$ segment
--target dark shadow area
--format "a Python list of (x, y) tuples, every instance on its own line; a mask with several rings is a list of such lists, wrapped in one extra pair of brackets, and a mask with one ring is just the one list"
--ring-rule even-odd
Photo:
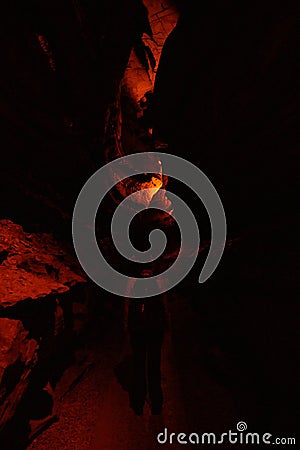
[[(166, 41), (157, 70), (153, 92), (147, 90), (137, 104), (141, 115), (137, 118), (134, 101), (125, 96), (120, 87), (132, 49), (144, 70), (154, 69), (154, 54), (142, 39), (143, 35), (153, 38), (146, 6), (141, 0), (30, 1), (20, 5), (16, 2), (4, 3), (1, 15), (1, 148), (0, 187), (1, 219), (9, 219), (29, 233), (50, 233), (60, 242), (65, 254), (74, 256), (71, 222), (74, 205), (80, 189), (95, 170), (107, 163), (107, 148), (115, 150), (116, 123), (111, 124), (111, 135), (106, 136), (107, 112), (113, 103), (123, 114), (123, 136), (118, 138), (132, 150), (140, 140), (145, 149), (152, 145), (192, 162), (204, 172), (216, 188), (226, 211), (228, 230), (226, 247), (220, 264), (209, 280), (199, 285), (198, 278), (208, 253), (211, 236), (211, 225), (205, 208), (188, 187), (170, 178), (165, 187), (182, 198), (193, 211), (198, 222), (202, 241), (197, 262), (186, 278), (163, 296), (152, 299), (128, 299), (128, 325), (131, 353), (115, 365), (124, 346), (124, 299), (104, 292), (96, 285), (74, 277), (60, 283), (60, 270), (72, 271), (61, 255), (63, 266), (58, 269), (50, 262), (43, 266), (38, 250), (31, 258), (32, 265), (18, 259), (19, 237), (11, 240), (9, 251), (0, 249), (1, 283), (15, 289), (5, 277), (7, 267), (13, 272), (24, 271), (20, 291), (24, 292), (30, 271), (48, 283), (38, 299), (32, 291), (10, 306), (1, 303), (0, 318), (16, 321), (4, 337), (11, 347), (1, 379), (0, 406), (21, 379), (13, 418), (1, 434), (0, 450), (26, 450), (30, 433), (29, 420), (50, 417), (54, 404), (52, 392), (65, 372), (76, 364), (75, 351), (92, 356), (96, 371), (83, 376), (103, 381), (103, 403), (108, 413), (110, 405), (105, 396), (108, 391), (115, 406), (118, 402), (110, 385), (116, 379), (128, 396), (128, 415), (122, 417), (124, 428), (132, 409), (139, 416), (148, 400), (154, 416), (162, 414), (158, 422), (161, 427), (165, 416), (185, 418), (187, 429), (179, 431), (227, 432), (243, 420), (253, 432), (271, 433), (275, 437), (295, 437), (299, 422), (299, 225), (299, 131), (297, 59), (297, 2), (191, 1), (178, 0), (180, 15), (177, 25)], [(154, 227), (164, 230), (169, 245), (154, 267), (150, 263), (142, 268), (158, 273), (169, 267), (178, 254), (180, 231), (171, 216), (148, 210), (133, 220), (129, 233), (133, 244), (142, 251), (149, 248), (149, 233)], [(140, 267), (118, 257), (110, 237), (110, 220), (117, 203), (122, 200), (120, 192), (114, 198), (107, 196), (96, 220), (97, 237), (105, 255), (115, 268), (134, 277), (142, 273)], [(161, 380), (162, 363), (175, 370), (164, 383), (174, 382), (166, 412)], [(169, 311), (172, 326), (169, 335), (170, 361), (161, 361), (166, 329), (164, 304)], [(25, 360), (31, 339), (36, 341), (37, 349)], [(149, 173), (135, 179), (149, 182)], [(0, 236), (3, 247), (7, 236)], [(101, 360), (105, 342), (105, 360)]]
[(270, 429), (274, 435), (295, 435), (299, 418), (296, 406), (299, 399), (299, 350), (299, 303), (296, 299), (299, 295), (298, 259), (299, 247), (299, 215), (296, 207), (299, 190), (298, 163), (298, 115), (296, 105), (297, 80), (296, 59), (296, 2), (290, 2), (283, 7), (278, 3), (256, 2), (246, 5), (237, 1), (212, 3), (204, 2), (198, 12), (196, 5), (186, 2), (177, 26), (169, 37), (164, 48), (157, 76), (152, 107), (152, 117), (156, 139), (169, 143), (169, 152), (188, 159), (199, 167), (212, 181), (224, 204), (228, 226), (228, 245), (219, 267), (206, 285), (197, 285), (197, 276), (200, 272), (202, 262), (178, 288), (177, 292), (184, 298), (186, 321), (176, 342), (178, 365), (185, 391), (186, 409), (191, 412), (189, 421), (196, 427), (202, 425), (197, 420), (197, 409), (202, 407), (194, 393), (201, 389), (201, 371), (208, 370), (212, 378), (231, 392), (240, 414), (255, 429)]

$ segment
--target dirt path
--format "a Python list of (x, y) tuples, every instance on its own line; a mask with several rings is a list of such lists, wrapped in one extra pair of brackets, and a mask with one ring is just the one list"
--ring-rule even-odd
[[(162, 386), (164, 394), (164, 405), (162, 414), (158, 416), (153, 416), (150, 411), (149, 404), (146, 403), (143, 416), (136, 416), (129, 406), (128, 394), (120, 385), (115, 377), (112, 377), (111, 382), (106, 392), (104, 402), (94, 430), (95, 435), (92, 441), (91, 450), (138, 450), (142, 449), (146, 450), (150, 450), (159, 446), (156, 439), (158, 433), (162, 432), (166, 426), (170, 430), (186, 430), (186, 424), (185, 414), (182, 408), (181, 390), (178, 381), (177, 371), (174, 364), (170, 336), (167, 335), (163, 345), (162, 358)], [(124, 358), (130, 350), (126, 344), (123, 351)]]
[[(195, 363), (195, 358), (201, 358), (201, 353), (196, 355), (192, 347), (193, 331), (193, 320), (192, 313), (184, 308), (184, 303), (174, 302), (171, 306), (171, 329), (166, 336), (162, 351), (162, 384), (164, 395), (164, 404), (162, 414), (158, 416), (151, 415), (149, 404), (146, 403), (143, 416), (136, 416), (129, 406), (128, 392), (120, 383), (116, 375), (116, 368), (130, 352), (129, 343), (124, 341), (124, 336), (117, 330), (112, 329), (104, 342), (89, 351), (94, 364), (76, 386), (65, 397), (60, 408), (59, 421), (43, 433), (29, 446), (27, 450), (150, 450), (163, 447), (176, 450), (183, 447), (177, 443), (162, 446), (157, 441), (157, 435), (167, 428), (169, 432), (225, 432), (241, 418), (237, 417), (234, 404), (229, 392), (210, 377), (202, 366), (201, 361)], [(175, 363), (179, 353), (181, 364)], [(191, 326), (186, 328), (186, 321), (190, 321)], [(228, 447), (222, 444), (223, 450)]]

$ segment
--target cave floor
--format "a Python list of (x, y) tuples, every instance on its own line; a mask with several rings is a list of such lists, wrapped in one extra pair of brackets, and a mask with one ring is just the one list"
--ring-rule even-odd
[[(156, 441), (157, 434), (167, 428), (169, 432), (205, 432), (216, 431), (221, 433), (235, 426), (237, 422), (244, 419), (239, 417), (235, 401), (230, 390), (212, 377), (201, 361), (201, 345), (191, 346), (193, 338), (193, 313), (186, 306), (185, 301), (177, 296), (169, 304), (171, 323), (171, 328), (166, 336), (162, 351), (162, 384), (164, 395), (164, 404), (162, 414), (158, 416), (152, 416), (147, 402), (143, 416), (136, 416), (129, 406), (128, 391), (119, 381), (115, 370), (126, 358), (130, 351), (129, 344), (116, 323), (101, 341), (91, 340), (85, 349), (93, 363), (80, 380), (64, 397), (59, 408), (59, 420), (42, 433), (28, 446), (28, 450), (88, 450), (122, 450), (153, 449), (162, 446)], [(182, 448), (182, 444), (165, 445), (169, 448)], [(186, 321), (190, 321), (191, 327), (186, 327)], [(175, 363), (180, 356), (180, 364)], [(221, 448), (229, 448), (224, 444)], [(185, 348), (189, 344), (189, 351)]]

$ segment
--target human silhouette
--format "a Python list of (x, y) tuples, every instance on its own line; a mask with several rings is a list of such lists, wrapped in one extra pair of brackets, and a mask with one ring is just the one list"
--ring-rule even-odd
[(158, 296), (139, 299), (131, 298), (128, 304), (128, 329), (132, 351), (132, 361), (133, 365), (132, 376), (132, 381), (130, 391), (130, 406), (137, 415), (142, 415), (145, 402), (148, 393), (151, 406), (151, 410), (152, 414), (160, 414), (163, 403), (163, 394), (161, 384), (161, 351), (164, 335), (167, 328), (167, 318), (166, 311), (163, 299), (163, 295), (156, 295)]

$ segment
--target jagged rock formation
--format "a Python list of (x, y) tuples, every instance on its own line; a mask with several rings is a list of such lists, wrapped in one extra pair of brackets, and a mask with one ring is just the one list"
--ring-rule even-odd
[[(14, 416), (30, 382), (30, 389), (44, 389), (49, 381), (53, 385), (66, 364), (71, 360), (70, 343), (72, 338), (83, 331), (89, 320), (92, 307), (86, 277), (79, 268), (71, 248), (70, 220), (75, 199), (85, 180), (103, 163), (125, 153), (148, 149), (152, 146), (150, 132), (137, 123), (147, 109), (139, 101), (152, 88), (164, 41), (175, 25), (178, 17), (177, 9), (169, 3), (154, 1), (143, 3), (139, 0), (94, 2), (39, 2), (32, 0), (25, 5), (4, 5), (2, 13), (3, 20), (1, 51), (4, 69), (1, 73), (2, 96), (0, 106), (2, 117), (1, 136), (5, 157), (1, 166), (0, 196), (1, 206), (0, 229), (0, 325), (1, 339), (10, 349), (0, 354), (0, 366), (4, 368), (1, 380), (1, 427), (5, 427)], [(119, 184), (121, 198), (143, 186), (153, 188), (153, 194), (164, 185), (161, 169), (154, 161), (156, 178), (139, 182), (128, 180), (126, 186)], [(134, 123), (142, 138), (128, 139), (128, 128)], [(11, 396), (7, 397), (6, 374), (11, 373)], [(133, 109), (122, 108), (121, 104), (126, 96)], [(141, 196), (140, 200), (148, 206), (152, 199)], [(68, 357), (61, 358), (64, 350)]]
[(25, 233), (21, 226), (14, 223), (8, 220), (0, 220), (0, 255), (2, 255), (2, 259), (0, 267), (0, 276), (1, 280), (0, 291), (0, 308), (14, 307), (19, 301), (41, 299), (49, 295), (59, 295), (67, 292), (72, 287), (80, 283), (86, 283), (86, 278), (84, 274), (80, 272), (77, 262), (70, 255), (61, 243), (55, 242), (54, 238), (49, 234), (43, 234)]
[(105, 160), (102, 145), (106, 112), (110, 102), (114, 100), (124, 74), (131, 51), (135, 43), (147, 29), (147, 11), (140, 0), (108, 0), (99, 3), (92, 0), (85, 2), (54, 1), (41, 3), (33, 0), (23, 5), (16, 4), (4, 5), (2, 13), (3, 21), (1, 46), (2, 64), (5, 69), (1, 73), (2, 98), (0, 108), (3, 119), (1, 125), (2, 147), (5, 151), (5, 164), (1, 165), (1, 191), (2, 216), (27, 226), (32, 230), (56, 231), (69, 236), (69, 223), (75, 199), (84, 182)]
[[(178, 10), (171, 1), (163, 2), (145, 0), (141, 10), (141, 16), (144, 22), (143, 33), (135, 40), (124, 75), (120, 84), (120, 90), (114, 101), (109, 107), (106, 122), (104, 146), (105, 150), (106, 161), (129, 154), (137, 152), (154, 150), (154, 144), (151, 134), (151, 123), (143, 120), (151, 107), (148, 101), (154, 88), (155, 77), (164, 43), (176, 25), (179, 15)], [(132, 193), (145, 189), (151, 188), (152, 192), (146, 200), (142, 192), (136, 199), (148, 207), (153, 197), (159, 189), (165, 185), (167, 180), (163, 177), (162, 170), (158, 161), (152, 161), (153, 171), (156, 175), (149, 180), (138, 181), (130, 177), (118, 184), (118, 176), (112, 173), (117, 183), (116, 187), (123, 199)]]
[[(31, 389), (37, 397), (47, 382), (54, 384), (57, 376), (72, 359), (72, 348), (69, 341), (84, 329), (89, 314), (86, 308), (87, 295), (86, 286), (87, 280), (67, 247), (57, 241), (49, 234), (42, 233), (38, 234), (24, 232), (22, 227), (8, 220), (0, 220), (0, 336), (0, 431), (5, 430), (17, 412), (19, 405), (27, 393), (28, 386), (32, 381), (32, 375), (35, 379), (34, 385)], [(61, 352), (65, 352), (63, 362)]]
[(134, 102), (140, 114), (142, 114), (141, 101), (147, 93), (153, 92), (155, 78), (163, 48), (166, 40), (176, 25), (179, 14), (178, 9), (172, 1), (168, 0), (164, 2), (157, 0), (144, 0), (145, 9), (144, 7), (145, 22), (148, 26), (143, 30), (143, 34), (135, 41), (122, 82), (123, 89), (131, 98)]
[[(206, 288), (209, 293), (201, 306), (211, 322), (212, 340), (230, 354), (242, 356), (244, 342), (251, 355), (257, 355), (267, 383), (261, 383), (262, 391), (270, 381), (284, 399), (283, 405), (293, 400), (297, 374), (294, 349), (297, 309), (294, 299), (297, 280), (295, 276), (296, 258), (292, 246), (299, 218), (295, 212), (297, 186), (295, 90), (296, 16), (293, 7), (255, 2), (245, 6), (243, 2), (203, 2), (200, 15), (198, 2), (142, 0), (30, 1), (20, 5), (16, 1), (2, 5), (1, 76), (1, 134), (3, 154), (0, 175), (1, 218), (10, 220), (0, 222), (0, 273), (2, 281), (0, 303), (0, 366), (3, 370), (0, 389), (0, 406), (2, 425), (12, 416), (38, 363), (44, 375), (39, 382), (39, 388), (58, 378), (51, 365), (61, 366), (62, 361), (57, 353), (82, 327), (81, 317), (90, 314), (85, 292), (85, 279), (61, 242), (71, 242), (70, 222), (75, 199), (84, 182), (102, 164), (123, 154), (154, 149), (155, 145), (169, 145), (169, 152), (183, 156), (197, 164), (213, 181), (224, 202), (231, 233), (236, 238), (247, 228), (242, 240), (234, 240), (234, 262), (231, 266), (225, 256), (217, 275)], [(156, 160), (153, 171), (157, 175), (154, 180), (129, 180), (117, 186), (116, 204), (128, 194), (145, 186), (162, 192), (166, 182)], [(223, 308), (219, 324), (214, 322), (216, 308)], [(153, 197), (140, 200), (147, 206)], [(285, 365), (276, 364), (278, 355)], [(177, 3), (182, 12), (178, 20)], [(277, 246), (278, 235), (282, 245)]]
[(29, 331), (25, 331), (21, 321), (17, 320), (12, 320), (4, 318), (0, 318), (0, 411), (0, 431), (7, 422), (12, 418), (16, 411), (18, 405), (21, 400), (28, 385), (31, 373), (37, 362), (37, 355), (38, 345), (36, 341), (28, 338)]

